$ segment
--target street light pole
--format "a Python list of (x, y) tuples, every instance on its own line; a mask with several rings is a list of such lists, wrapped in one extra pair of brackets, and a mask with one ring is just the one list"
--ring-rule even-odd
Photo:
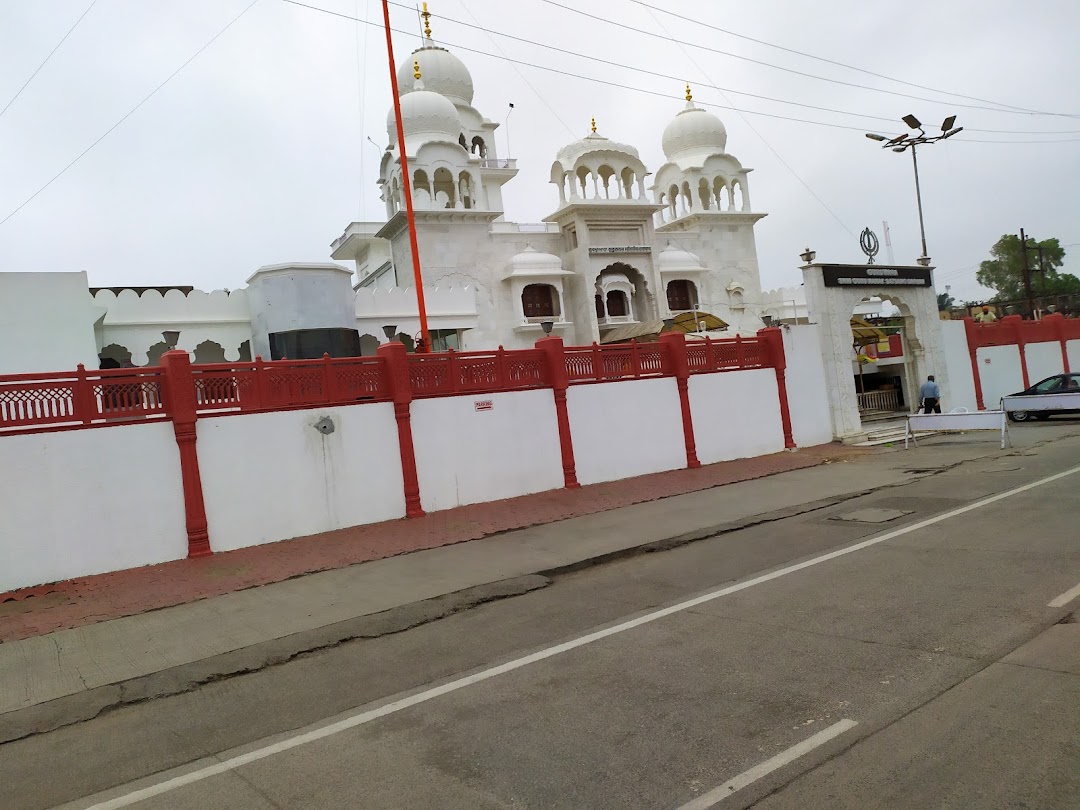
[(933, 143), (949, 138), (962, 131), (964, 127), (955, 127), (956, 116), (948, 116), (941, 125), (941, 134), (934, 136), (927, 136), (922, 125), (915, 116), (909, 114), (901, 119), (908, 127), (918, 131), (917, 135), (904, 134), (892, 138), (876, 133), (866, 133), (866, 138), (883, 143), (882, 148), (890, 148), (895, 152), (904, 152), (910, 147), (913, 161), (920, 230), (922, 254), (917, 261), (925, 267), (930, 264), (926, 241), (924, 219), (921, 197), (921, 191), (917, 160), (917, 145)]
[(925, 231), (923, 211), (921, 199), (921, 193), (918, 168), (917, 159), (917, 150), (914, 143), (911, 148), (913, 163), (919, 220), (921, 240), (921, 257), (928, 257)]

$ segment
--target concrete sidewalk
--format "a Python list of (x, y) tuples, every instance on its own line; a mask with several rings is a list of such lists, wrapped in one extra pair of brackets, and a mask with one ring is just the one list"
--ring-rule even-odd
[(1074, 424), (1019, 431), (1013, 451), (1002, 451), (979, 436), (938, 438), (918, 450), (854, 456), (838, 462), (503, 533), (496, 536), (322, 572), (168, 608), (0, 644), (0, 742), (78, 722), (115, 706), (189, 690), (213, 679), (257, 669), (346, 640), (394, 633), (477, 604), (545, 586), (555, 574), (623, 556), (664, 548), (818, 508), (969, 461), (1025, 452), (1025, 448), (1080, 432)]

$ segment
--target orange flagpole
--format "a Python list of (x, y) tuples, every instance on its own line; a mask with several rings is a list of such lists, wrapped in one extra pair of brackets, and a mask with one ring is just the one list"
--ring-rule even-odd
[(382, 0), (383, 13), (388, 52), (388, 56), (402, 177), (402, 185), (405, 202), (416, 291), (423, 346), (423, 351), (430, 351), (431, 347), (420, 261), (411, 188), (410, 174), (407, 162), (407, 154), (402, 121), (396, 66), (393, 50), (388, 0)]

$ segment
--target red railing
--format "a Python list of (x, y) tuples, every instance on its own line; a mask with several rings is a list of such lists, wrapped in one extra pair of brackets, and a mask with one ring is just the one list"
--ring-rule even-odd
[(635, 343), (604, 346), (599, 345), (566, 347), (564, 351), (567, 376), (570, 383), (579, 383), (664, 376), (671, 375), (671, 370), (666, 347), (658, 343)]
[[(190, 367), (190, 383), (193, 388), (197, 414), (242, 413), (385, 401), (391, 400), (390, 373), (384, 356), (311, 360), (208, 364)], [(159, 367), (121, 369), (88, 372), (81, 367), (77, 372), (0, 376), (0, 433), (170, 418), (165, 395), (166, 373)], [(406, 362), (407, 376), (412, 398), (544, 388), (552, 386), (546, 354), (539, 349), (500, 350), (489, 352), (451, 352), (408, 355)], [(672, 376), (676, 373), (668, 346), (663, 343), (636, 343), (565, 347), (561, 353), (569, 384)], [(686, 342), (689, 373), (699, 373), (770, 367), (772, 363), (766, 343), (760, 337)]]
[(707, 338), (703, 341), (687, 342), (686, 349), (690, 373), (706, 373), (771, 367), (768, 348), (760, 338), (747, 338), (737, 337), (733, 339), (714, 340)]
[(360, 402), (383, 401), (390, 398), (384, 361), (381, 357), (325, 358), (319, 360), (256, 362), (236, 364), (206, 364), (192, 367), (197, 413), (264, 411)]
[(164, 395), (165, 375), (158, 367), (106, 370), (88, 372), (81, 364), (77, 371), (27, 375), (0, 375), (0, 433), (49, 426), (53, 428), (163, 419), (169, 416)]
[(494, 352), (454, 352), (409, 355), (408, 360), (409, 381), (413, 396), (421, 397), (549, 387), (543, 352), (536, 349), (506, 351), (501, 348)]

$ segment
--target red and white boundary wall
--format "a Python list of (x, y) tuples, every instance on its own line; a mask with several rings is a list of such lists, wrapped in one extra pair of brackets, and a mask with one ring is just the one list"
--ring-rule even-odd
[(981, 410), (997, 408), (1002, 397), (1025, 389), (1047, 377), (1061, 373), (1080, 372), (1080, 320), (1065, 318), (1059, 314), (1052, 314), (1038, 321), (1023, 320), (1018, 316), (1007, 316), (993, 324), (978, 324), (970, 319), (942, 322), (943, 340), (949, 372), (949, 390), (944, 391), (945, 405), (950, 408), (958, 406)]
[(819, 357), (787, 335), (788, 349), (806, 360), (794, 372), (802, 395), (789, 405), (784, 332), (767, 328), (751, 338), (687, 343), (681, 334), (665, 334), (658, 343), (565, 348), (560, 338), (542, 338), (533, 350), (409, 355), (400, 343), (382, 345), (376, 357), (191, 366), (186, 352), (167, 352), (160, 367), (0, 377), (0, 592), (42, 583), (261, 544), (473, 503), (773, 452), (830, 439)]

